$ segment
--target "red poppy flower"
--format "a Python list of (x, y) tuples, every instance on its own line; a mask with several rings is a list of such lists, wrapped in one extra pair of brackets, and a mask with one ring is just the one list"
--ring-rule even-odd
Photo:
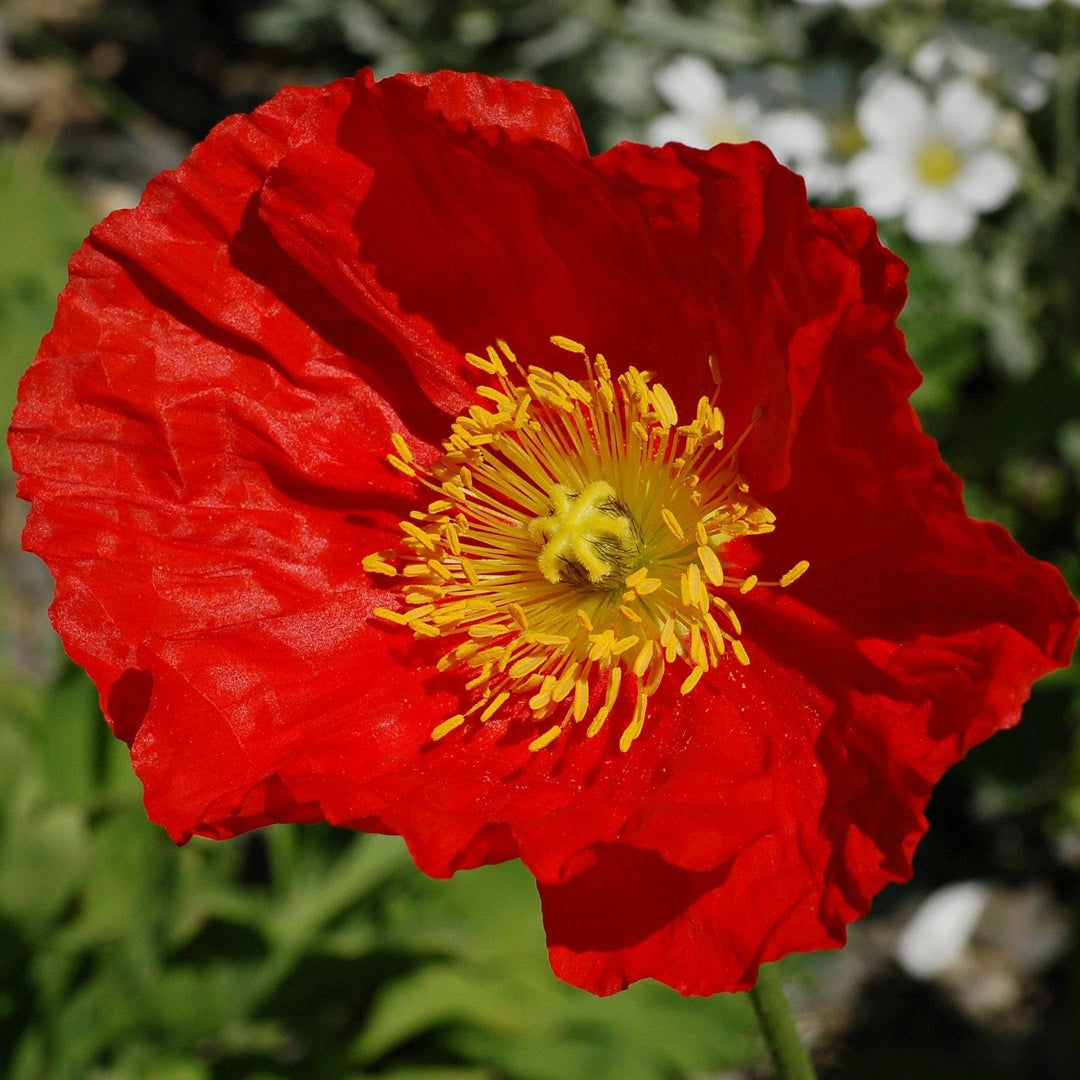
[(810, 209), (801, 182), (756, 144), (700, 150), (624, 145), (590, 158), (571, 107), (550, 89), (446, 72), (283, 91), (254, 114), (226, 119), (177, 171), (154, 180), (137, 209), (112, 215), (75, 255), (55, 326), (23, 382), (10, 444), (32, 512), (24, 540), (56, 574), (54, 621), (70, 654), (93, 676), (113, 730), (129, 744), (151, 816), (175, 837), (227, 837), (270, 822), (314, 820), (403, 835), (419, 867), (434, 875), (519, 856), (538, 879), (553, 967), (564, 979), (602, 994), (650, 976), (691, 994), (747, 988), (764, 960), (837, 944), (885, 883), (908, 876), (932, 784), (975, 743), (1016, 721), (1033, 679), (1067, 662), (1077, 631), (1077, 608), (1055, 570), (1024, 555), (1000, 528), (967, 519), (959, 487), (906, 402), (918, 379), (894, 321), (904, 297), (904, 270), (861, 211)]

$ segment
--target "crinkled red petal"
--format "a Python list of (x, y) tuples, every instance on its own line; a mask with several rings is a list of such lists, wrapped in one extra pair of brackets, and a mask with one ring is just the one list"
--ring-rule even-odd
[[(374, 82), (367, 73), (320, 90), (286, 90), (260, 111), (221, 124), (178, 171), (153, 182), (138, 210), (112, 216), (77, 254), (54, 328), (22, 386), (10, 446), (33, 510), (25, 537), (58, 577), (54, 619), (69, 651), (95, 678), (113, 729), (130, 744), (151, 815), (176, 836), (227, 836), (276, 820), (317, 820), (403, 834), (419, 866), (436, 875), (520, 854), (540, 881), (553, 963), (562, 977), (603, 994), (650, 975), (691, 994), (749, 986), (759, 963), (788, 951), (835, 945), (885, 882), (907, 876), (932, 783), (973, 744), (1016, 720), (1033, 678), (1066, 662), (1077, 634), (1077, 610), (1055, 570), (1028, 558), (1001, 530), (968, 521), (958, 487), (906, 403), (918, 378), (894, 323), (904, 297), (904, 271), (859, 212), (811, 211), (800, 182), (756, 145), (704, 151), (623, 146), (590, 160), (572, 109), (557, 92), (452, 72)], [(403, 433), (419, 458), (433, 458), (453, 414), (475, 398), (463, 353), (505, 338), (527, 362), (573, 369), (547, 342), (552, 333), (578, 338), (614, 364), (654, 370), (685, 414), (710, 387), (708, 355), (717, 356), (729, 433), (751, 428), (739, 462), (753, 489), (778, 516), (777, 532), (747, 547), (766, 578), (808, 558), (812, 568), (788, 593), (759, 589), (737, 601), (752, 664), (720, 666), (685, 698), (671, 678), (654, 698), (645, 731), (626, 755), (617, 750), (625, 702), (595, 740), (573, 731), (542, 754), (526, 749), (536, 730), (520, 710), (431, 742), (431, 728), (469, 702), (457, 675), (435, 671), (439, 643), (417, 643), (371, 616), (398, 593), (362, 571), (363, 556), (396, 543), (398, 522), (425, 496), (383, 463), (392, 432)]]

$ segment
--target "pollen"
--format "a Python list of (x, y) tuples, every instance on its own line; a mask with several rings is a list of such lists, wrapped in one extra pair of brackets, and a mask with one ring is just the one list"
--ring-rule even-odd
[(555, 336), (550, 343), (564, 354), (559, 365), (579, 365), (581, 378), (520, 362), (505, 341), (465, 358), (483, 380), (474, 403), (454, 420), (441, 457), (426, 467), (417, 462), (403, 433), (394, 432), (386, 462), (431, 493), (401, 524), (397, 549), (373, 552), (361, 560), (364, 571), (390, 579), (400, 598), (372, 611), (394, 631), (441, 644), (440, 671), (460, 675), (461, 710), (433, 727), (433, 742), (485, 724), (525, 724), (528, 749), (545, 753), (574, 731), (594, 739), (615, 723), (619, 750), (625, 753), (649, 728), (650, 703), (668, 679), (674, 696), (701, 693), (711, 671), (723, 665), (751, 664), (735, 605), (754, 589), (792, 586), (809, 568), (802, 560), (774, 581), (762, 581), (742, 563), (759, 555), (745, 540), (774, 532), (775, 516), (753, 498), (738, 470), (738, 452), (754, 422), (727, 447), (716, 360), (708, 358), (715, 387), (680, 424), (679, 408), (667, 389), (633, 366), (614, 378), (606, 360), (570, 338)]

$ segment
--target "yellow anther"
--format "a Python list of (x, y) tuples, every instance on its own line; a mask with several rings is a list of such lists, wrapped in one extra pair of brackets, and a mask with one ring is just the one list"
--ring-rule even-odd
[(391, 577), (396, 576), (398, 571), (393, 565), (386, 561), (382, 553), (377, 552), (364, 557), (361, 564), (364, 570), (369, 573), (376, 573)]
[(587, 730), (587, 737), (594, 737), (602, 728), (608, 716), (613, 709), (619, 693), (622, 677), (622, 669), (620, 665), (609, 669), (609, 680), (604, 702), (593, 718)]
[(466, 689), (472, 690), (484, 685), (490, 680), (493, 669), (491, 663), (485, 663), (474, 677), (465, 684)]
[(673, 402), (666, 389), (661, 384), (657, 384), (652, 387), (652, 397), (662, 424), (666, 427), (673, 427), (677, 424), (678, 418), (677, 411)]
[(553, 701), (560, 702), (568, 696), (580, 672), (580, 668), (576, 664), (572, 664), (559, 676), (552, 690), (551, 696)]
[(758, 579), (757, 575), (751, 574), (743, 581), (739, 588), (739, 593), (744, 594), (748, 593), (758, 584)]
[(386, 458), (387, 462), (396, 470), (410, 477), (416, 477), (417, 474), (414, 468), (394, 454), (388, 454)]
[(535, 712), (540, 712), (550, 704), (552, 694), (556, 681), (555, 677), (551, 675), (546, 675), (543, 680), (540, 690), (529, 699), (528, 704), (529, 708)]
[(561, 727), (557, 725), (551, 727), (540, 736), (535, 739), (529, 744), (528, 749), (533, 752), (539, 751), (547, 746), (557, 738), (561, 732)]
[(409, 621), (407, 618), (400, 613), (383, 607), (377, 607), (373, 609), (372, 614), (382, 620), (396, 625), (407, 626)]
[(636, 702), (633, 716), (631, 721), (620, 737), (619, 746), (621, 752), (626, 753), (643, 729), (647, 702), (646, 696), (640, 691)]
[(533, 672), (543, 664), (546, 658), (543, 654), (539, 654), (521, 659), (514, 663), (510, 668), (510, 674), (512, 678), (519, 679)]
[(663, 678), (665, 671), (665, 663), (662, 657), (656, 655), (644, 679), (643, 686), (643, 691), (646, 697), (650, 697), (658, 688)]
[(586, 350), (585, 346), (573, 340), (560, 335), (555, 335), (550, 338), (550, 342), (557, 347), (571, 353), (584, 354)]
[(580, 722), (584, 717), (587, 710), (589, 698), (589, 685), (587, 681), (579, 678), (574, 685), (573, 717), (576, 722)]
[(594, 634), (590, 635), (589, 639), (593, 644), (588, 656), (589, 660), (595, 662), (604, 658), (610, 654), (615, 640), (614, 633), (610, 628), (599, 634)]
[(413, 462), (413, 455), (411, 450), (402, 435), (396, 432), (391, 434), (391, 441), (400, 459), (407, 464)]
[(640, 678), (645, 674), (654, 651), (654, 640), (648, 639), (643, 644), (636, 657), (632, 668), (634, 675)]
[(520, 429), (525, 426), (528, 413), (532, 400), (529, 394), (523, 394), (517, 404), (512, 421), (512, 427), (516, 430)]
[(688, 676), (685, 678), (680, 687), (680, 694), (685, 695), (691, 692), (697, 685), (706, 670), (704, 666), (699, 665), (693, 668)]
[(703, 616), (702, 620), (706, 633), (708, 639), (718, 655), (722, 655), (726, 649), (723, 633), (710, 612)]
[(799, 562), (780, 578), (780, 586), (786, 588), (796, 581), (806, 572), (809, 567), (809, 563), (806, 559)]
[(702, 545), (697, 551), (699, 561), (710, 583), (718, 587), (724, 584), (724, 573), (722, 565), (715, 551), (710, 547)]
[(450, 555), (461, 555), (461, 544), (458, 538), (458, 530), (448, 522), (443, 527), (443, 538), (446, 542), (446, 546), (450, 549)]
[(480, 396), (494, 402), (498, 405), (510, 407), (514, 404), (511, 399), (505, 394), (491, 387), (481, 386), (476, 388), (476, 393)]
[(417, 541), (428, 551), (434, 551), (436, 548), (436, 537), (421, 529), (409, 521), (403, 521), (398, 525), (406, 535)]
[(464, 714), (456, 714), (441, 723), (434, 728), (431, 733), (431, 740), (438, 741), (463, 724), (465, 720)]
[(676, 627), (673, 619), (669, 616), (662, 627), (659, 639), (661, 645), (665, 647), (674, 642)]
[(465, 353), (465, 359), (470, 365), (486, 374), (495, 374), (497, 370), (490, 360), (481, 357), (473, 353)]
[(669, 508), (665, 507), (661, 511), (661, 516), (664, 523), (677, 540), (682, 541), (685, 536), (684, 532), (680, 524)]
[(745, 666), (750, 663), (750, 658), (743, 644), (738, 638), (734, 638), (731, 642), (732, 651), (741, 665)]

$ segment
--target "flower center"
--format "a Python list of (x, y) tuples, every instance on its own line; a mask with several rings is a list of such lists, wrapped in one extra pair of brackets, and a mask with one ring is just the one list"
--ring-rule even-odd
[(962, 162), (960, 156), (953, 146), (943, 141), (933, 141), (923, 146), (916, 156), (915, 165), (916, 173), (925, 184), (934, 187), (944, 187), (950, 184), (959, 173)]
[(545, 579), (554, 584), (565, 581), (600, 588), (620, 588), (640, 555), (639, 530), (628, 509), (619, 500), (613, 487), (603, 480), (590, 483), (580, 494), (561, 484), (554, 485), (550, 492), (551, 507), (548, 515), (534, 518), (529, 525), (530, 536), (541, 545), (538, 566)]
[(749, 663), (737, 614), (728, 599), (760, 585), (788, 586), (809, 565), (802, 561), (773, 583), (734, 573), (724, 550), (733, 539), (773, 532), (774, 515), (752, 499), (737, 470), (737, 450), (746, 433), (725, 449), (723, 417), (713, 398), (700, 398), (694, 419), (682, 425), (668, 391), (634, 367), (613, 380), (606, 361), (566, 338), (553, 337), (552, 344), (581, 358), (586, 377), (582, 382), (536, 366), (523, 367), (505, 343), (466, 359), (491, 380), (476, 391), (490, 406), (474, 405), (455, 420), (441, 457), (426, 468), (416, 462), (404, 437), (395, 433), (389, 464), (428, 487), (436, 498), (402, 522), (400, 548), (371, 554), (362, 561), (367, 572), (402, 579), (402, 609), (377, 608), (374, 615), (419, 637), (446, 641), (438, 668), (463, 672), (470, 704), (435, 727), (431, 737), (441, 739), (473, 717), (481, 723), (508, 709), (537, 723), (540, 732), (528, 745), (536, 752), (556, 739), (568, 727), (588, 720), (586, 735), (596, 736), (625, 700), (628, 716), (618, 744), (625, 752), (643, 730), (650, 700), (667, 676), (675, 672), (681, 694), (689, 694), (709, 670), (724, 662)]

